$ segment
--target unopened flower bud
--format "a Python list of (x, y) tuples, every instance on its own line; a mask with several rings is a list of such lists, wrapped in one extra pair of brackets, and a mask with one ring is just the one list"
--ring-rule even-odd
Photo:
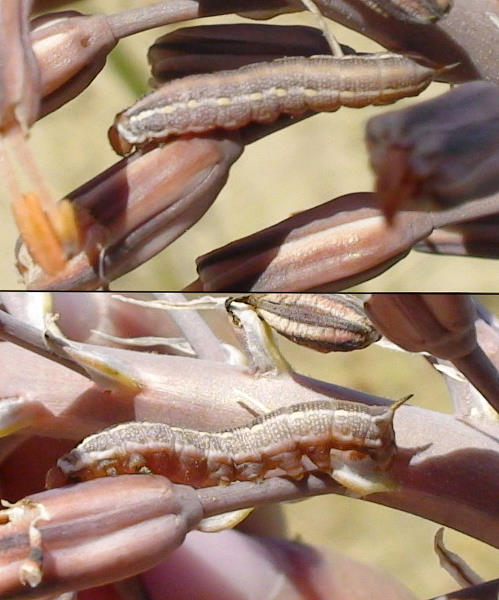
[(388, 225), (382, 214), (376, 196), (367, 192), (346, 195), (293, 216), (273, 226), (217, 249), (197, 259), (197, 265), (200, 281), (195, 284), (204, 291), (224, 291), (230, 289), (245, 291), (308, 291), (312, 290), (333, 291), (344, 288), (378, 275), (406, 255), (413, 244), (431, 233), (433, 227), (430, 215), (411, 212), (400, 214), (393, 226)]
[(372, 166), (377, 175), (377, 192), (383, 201), (385, 214), (390, 219), (396, 211), (410, 201), (427, 202), (430, 208), (445, 208), (470, 199), (488, 196), (499, 190), (497, 171), (499, 167), (499, 87), (491, 82), (477, 81), (464, 84), (458, 88), (431, 100), (397, 111), (377, 116), (368, 122), (366, 133)]
[(105, 65), (107, 56), (117, 43), (104, 15), (85, 16), (73, 11), (68, 11), (41, 16), (32, 22), (31, 38), (33, 50), (40, 68), (42, 103), (40, 117), (50, 113), (75, 97), (89, 85)]
[(93, 587), (122, 579), (152, 567), (183, 542), (185, 534), (200, 521), (202, 513), (200, 504), (193, 490), (185, 486), (173, 486), (166, 478), (150, 475), (107, 478), (47, 491), (28, 497), (0, 512), (0, 594), (4, 597), (23, 597), (24, 592), (33, 598), (34, 590), (40, 596)]
[[(72, 289), (93, 289), (127, 272), (148, 260), (192, 226), (208, 209), (225, 183), (231, 163), (236, 160), (242, 149), (242, 145), (225, 138), (202, 138), (180, 139), (141, 155), (135, 155), (117, 163), (69, 195), (66, 201), (72, 209), (79, 246), (61, 267), (58, 262), (51, 272), (41, 264), (40, 253), (45, 254), (45, 239), (34, 235), (25, 236), (24, 243), (17, 251), (18, 265), (29, 288)], [(27, 224), (21, 231), (33, 232), (31, 224), (32, 211), (23, 211), (23, 218)], [(33, 261), (26, 257), (26, 245)]]
[[(159, 38), (149, 49), (148, 56), (153, 76), (156, 82), (160, 83), (191, 74), (240, 68), (245, 65), (258, 62), (269, 61), (286, 56), (307, 56), (330, 53), (330, 49), (322, 32), (317, 28), (301, 26), (286, 27), (266, 24), (222, 24), (198, 26), (178, 29)], [(346, 55), (354, 51), (350, 47), (341, 46)]]

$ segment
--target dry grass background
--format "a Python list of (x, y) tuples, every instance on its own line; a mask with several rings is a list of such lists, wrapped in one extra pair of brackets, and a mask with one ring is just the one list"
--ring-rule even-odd
[[(249, 146), (232, 169), (229, 182), (207, 214), (193, 228), (154, 259), (113, 283), (113, 289), (180, 289), (195, 278), (195, 257), (285, 218), (294, 213), (352, 191), (372, 190), (372, 179), (363, 142), (364, 124), (369, 117), (390, 109), (385, 107), (374, 107), (361, 110), (343, 109), (333, 114), (318, 115)], [(166, 30), (166, 27), (122, 41), (110, 57), (107, 66), (90, 88), (68, 105), (37, 123), (32, 130), (31, 145), (54, 196), (60, 198), (116, 161), (107, 141), (106, 131), (116, 114), (147, 90), (148, 69), (146, 59), (147, 47)], [(496, 263), (492, 260), (451, 257), (438, 257), (412, 252), (409, 256), (386, 273), (356, 288), (363, 291), (418, 290), (438, 290), (499, 291)], [(16, 238), (15, 227), (6, 198), (0, 205), (0, 279), (2, 288), (20, 288), (21, 284), (13, 264), (13, 250)], [(138, 1), (108, 0), (104, 3), (93, 0), (80, 0), (66, 6), (82, 12), (112, 12), (139, 5)], [(339, 26), (333, 26), (339, 39), (360, 51), (376, 51), (376, 44)], [(317, 25), (311, 14), (277, 16), (273, 23)], [(447, 89), (443, 84), (433, 84), (420, 98), (428, 98)], [(203, 19), (203, 23), (243, 21), (240, 17)], [(397, 108), (419, 101), (412, 99), (398, 103)], [(0, 193), (4, 198), (5, 192), (0, 186)]]

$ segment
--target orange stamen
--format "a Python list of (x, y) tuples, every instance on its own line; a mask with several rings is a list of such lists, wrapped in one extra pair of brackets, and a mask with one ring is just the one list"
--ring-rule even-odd
[(39, 197), (33, 193), (27, 193), (14, 200), (12, 207), (13, 213), (22, 238), (27, 247), (30, 254), (35, 262), (49, 275), (55, 275), (66, 266), (67, 260), (64, 250), (51, 221), (41, 205)]

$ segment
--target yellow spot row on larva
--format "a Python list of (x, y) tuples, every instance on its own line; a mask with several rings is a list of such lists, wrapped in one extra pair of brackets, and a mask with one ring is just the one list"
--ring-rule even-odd
[(248, 65), (236, 70), (200, 74), (169, 81), (118, 115), (109, 133), (111, 143), (116, 152), (122, 154), (151, 141), (161, 142), (173, 135), (209, 131), (216, 128), (236, 129), (251, 122), (268, 123), (278, 118), (281, 114), (300, 115), (307, 111), (332, 112), (343, 106), (360, 108), (372, 104), (389, 104), (403, 97), (417, 95), (431, 83), (435, 71), (419, 64), (404, 56), (385, 52), (367, 55), (292, 57)]

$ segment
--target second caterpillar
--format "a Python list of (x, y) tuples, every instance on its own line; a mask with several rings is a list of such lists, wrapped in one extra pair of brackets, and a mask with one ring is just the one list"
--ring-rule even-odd
[(162, 142), (173, 135), (206, 132), (217, 128), (237, 129), (251, 122), (264, 123), (274, 122), (282, 113), (297, 116), (309, 110), (317, 112), (334, 112), (342, 106), (359, 108), (371, 105), (390, 104), (403, 97), (417, 95), (429, 85), (436, 73), (433, 69), (420, 65), (407, 57), (387, 52), (363, 55), (292, 57), (248, 65), (238, 69), (192, 75), (170, 81), (145, 96), (131, 107), (118, 114), (109, 132), (110, 142), (116, 152), (122, 156), (151, 141)]

